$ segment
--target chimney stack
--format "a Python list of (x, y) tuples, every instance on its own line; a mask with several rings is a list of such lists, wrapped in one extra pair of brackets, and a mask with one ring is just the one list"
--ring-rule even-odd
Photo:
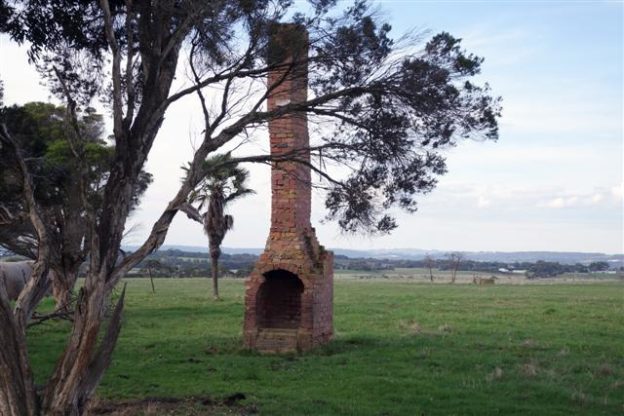
[[(260, 257), (246, 283), (244, 333), (246, 347), (265, 352), (281, 352), (306, 350), (329, 341), (333, 333), (333, 253), (325, 250), (318, 242), (310, 222), (311, 202), (311, 182), (309, 142), (306, 112), (293, 112), (273, 119), (269, 123), (271, 155), (276, 157), (283, 156), (284, 160), (272, 162), (272, 196), (271, 227), (265, 250)], [(270, 41), (268, 62), (273, 67), (268, 76), (268, 110), (272, 111), (284, 106), (307, 101), (308, 35), (303, 26), (292, 24), (275, 24)]]
[[(275, 25), (269, 47), (269, 64), (276, 67), (268, 74), (268, 87), (270, 91), (268, 99), (268, 111), (275, 110), (282, 106), (300, 103), (307, 101), (307, 71), (308, 39), (307, 32), (301, 26), (293, 24)], [(272, 215), (271, 222), (272, 232), (287, 232), (297, 228), (310, 228), (311, 196), (311, 178), (309, 166), (292, 160), (272, 163)], [(269, 128), (271, 155), (289, 157), (305, 162), (310, 163), (309, 141), (306, 112), (286, 115), (269, 121)]]

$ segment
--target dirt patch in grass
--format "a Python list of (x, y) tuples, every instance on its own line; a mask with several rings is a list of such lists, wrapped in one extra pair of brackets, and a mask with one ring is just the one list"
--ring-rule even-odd
[(613, 368), (610, 364), (606, 363), (601, 364), (596, 371), (596, 375), (600, 376), (605, 377), (611, 376), (615, 374), (615, 372)]
[(528, 338), (529, 339), (525, 339), (521, 344), (522, 347), (530, 349), (533, 348), (537, 347), (538, 344), (537, 343), (534, 339)]
[(150, 397), (142, 399), (126, 401), (110, 401), (94, 403), (89, 413), (91, 415), (130, 416), (209, 416), (234, 415), (238, 416), (259, 414), (257, 408), (252, 405), (245, 405), (240, 402), (247, 398), (244, 393), (235, 393), (217, 401), (209, 397), (192, 397), (184, 398), (162, 397)]
[(500, 367), (496, 367), (493, 371), (486, 376), (486, 380), (489, 382), (490, 382), (501, 379), (502, 378), (504, 373), (502, 369)]
[(409, 320), (405, 321), (399, 321), (399, 327), (409, 335), (427, 335), (431, 336), (451, 334), (453, 328), (449, 325), (445, 324), (438, 326), (437, 330), (425, 328), (419, 323), (414, 320)]
[(419, 335), (423, 333), (423, 329), (422, 325), (414, 320), (409, 319), (411, 320), (403, 320), (399, 321), (399, 328), (400, 328), (408, 334), (411, 335)]
[(452, 328), (451, 326), (447, 324), (443, 324), (438, 327), (438, 331), (441, 333), (450, 333), (452, 332)]
[(528, 362), (524, 363), (521, 367), (521, 374), (529, 378), (537, 376), (538, 373), (540, 369), (539, 368), (536, 362)]

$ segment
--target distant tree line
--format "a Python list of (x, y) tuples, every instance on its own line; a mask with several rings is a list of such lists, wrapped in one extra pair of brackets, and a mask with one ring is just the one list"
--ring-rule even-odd
[(497, 273), (504, 269), (510, 273), (521, 271), (526, 272), (527, 277), (532, 278), (552, 277), (566, 273), (587, 273), (605, 271), (610, 269), (609, 263), (605, 261), (593, 262), (589, 264), (563, 264), (556, 262), (539, 261), (535, 262), (519, 262), (509, 263), (489, 261), (478, 261), (462, 259), (457, 266), (457, 261), (451, 258), (429, 259), (416, 260), (394, 259), (350, 258), (346, 256), (336, 256), (335, 263), (335, 269), (343, 269), (369, 271), (377, 271), (390, 270), (398, 268), (423, 268), (428, 269), (431, 265), (435, 270), (452, 271), (455, 266), (458, 271), (480, 272), (487, 273)]
[[(190, 252), (186, 252), (179, 250), (167, 250), (156, 252), (148, 256), (146, 259), (139, 263), (133, 272), (142, 275), (147, 275), (148, 263), (152, 266), (151, 271), (153, 277), (188, 277), (207, 276), (211, 275), (211, 262), (207, 253)], [(258, 256), (250, 254), (221, 254), (219, 265), (219, 276), (246, 277), (251, 271), (258, 257)]]
[[(399, 259), (352, 258), (342, 255), (335, 255), (334, 267), (336, 270), (373, 271), (387, 271), (403, 268), (421, 268), (429, 270), (430, 265), (433, 270), (452, 272), (456, 266), (458, 271), (485, 273), (498, 273), (505, 272), (522, 274), (530, 279), (554, 277), (567, 273), (589, 273), (606, 271), (610, 269), (609, 263), (605, 261), (599, 261), (586, 264), (564, 264), (546, 261), (508, 263), (488, 261), (476, 261), (463, 259), (458, 263), (450, 257), (435, 259), (410, 260)], [(211, 262), (208, 254), (200, 252), (189, 252), (176, 249), (170, 249), (156, 252), (150, 255), (133, 269), (131, 274), (135, 276), (170, 277), (194, 277), (211, 275)], [(227, 254), (223, 253), (219, 262), (219, 275), (223, 276), (244, 278), (248, 276), (259, 256), (252, 254)], [(0, 252), (0, 257), (12, 255), (7, 249)]]
[[(593, 262), (589, 264), (576, 263), (572, 265), (546, 261), (505, 263), (501, 262), (477, 261), (461, 259), (459, 263), (451, 258), (431, 259), (433, 269), (444, 271), (452, 271), (456, 266), (458, 271), (490, 273), (499, 273), (503, 270), (513, 273), (521, 272), (529, 278), (538, 278), (553, 277), (566, 273), (589, 273), (609, 270), (609, 263), (605, 261)], [(167, 250), (154, 253), (138, 266), (140, 272), (145, 268), (145, 261), (156, 260), (164, 267), (156, 271), (152, 271), (155, 277), (179, 277), (206, 276), (210, 274), (211, 266), (209, 257), (206, 253), (186, 252), (179, 250)], [(335, 270), (378, 271), (387, 271), (402, 268), (428, 268), (429, 264), (426, 259), (418, 260), (361, 258), (352, 258), (342, 255), (336, 255), (334, 265)], [(222, 254), (219, 270), (221, 276), (228, 275), (234, 277), (246, 277), (259, 257), (252, 254)]]

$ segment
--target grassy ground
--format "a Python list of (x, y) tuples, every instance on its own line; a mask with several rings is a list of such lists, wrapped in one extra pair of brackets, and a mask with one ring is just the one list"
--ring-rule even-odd
[[(244, 282), (229, 279), (222, 282), (223, 302), (212, 301), (208, 279), (156, 279), (157, 294), (152, 295), (148, 279), (129, 279), (125, 323), (111, 367), (97, 392), (102, 399), (119, 401), (152, 397), (211, 397), (218, 402), (238, 392), (245, 395), (240, 412), (266, 415), (611, 415), (624, 414), (624, 284), (616, 283), (476, 287), (472, 285), (433, 285), (393, 280), (337, 280), (335, 286), (335, 340), (327, 346), (303, 355), (263, 356), (241, 349)], [(66, 324), (50, 323), (33, 328), (29, 339), (37, 377), (42, 381), (49, 372), (66, 336)], [(219, 414), (233, 411), (216, 409)], [(196, 414), (188, 408), (184, 414)]]
[[(458, 271), (456, 274), (456, 283), (472, 283), (474, 277), (483, 278), (496, 277), (496, 284), (529, 284), (533, 285), (542, 284), (580, 283), (615, 282), (624, 282), (624, 275), (621, 271), (617, 274), (609, 274), (604, 272), (588, 273), (583, 274), (579, 273), (567, 273), (551, 278), (527, 279), (524, 274), (497, 273), (464, 271)], [(336, 276), (341, 279), (354, 279), (358, 280), (375, 279), (380, 279), (405, 280), (413, 282), (430, 283), (430, 273), (429, 269), (419, 268), (396, 268), (391, 270), (377, 270), (369, 271), (342, 269), (336, 271)], [(434, 269), (432, 272), (434, 279), (433, 283), (444, 284), (450, 283), (452, 274), (451, 270), (440, 270)]]

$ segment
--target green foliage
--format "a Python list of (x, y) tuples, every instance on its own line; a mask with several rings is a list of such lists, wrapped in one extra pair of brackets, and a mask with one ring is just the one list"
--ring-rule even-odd
[[(154, 277), (185, 277), (206, 276), (211, 274), (211, 261), (210, 257), (207, 253), (189, 252), (185, 252), (178, 250), (160, 250), (149, 255), (146, 260), (142, 261), (137, 267), (143, 269), (147, 269), (149, 261), (157, 261), (162, 267), (156, 271), (152, 270)], [(246, 277), (252, 269), (254, 264), (257, 260), (258, 256), (250, 254), (227, 254), (221, 253), (219, 259), (219, 268), (229, 274), (233, 274), (232, 270), (236, 270), (235, 274), (239, 277)]]
[[(49, 103), (33, 102), (20, 106), (15, 105), (0, 109), (0, 121), (5, 124), (12, 137), (18, 142), (33, 177), (36, 201), (47, 210), (43, 213), (53, 234), (58, 234), (60, 242), (65, 227), (63, 223), (84, 217), (84, 207), (79, 198), (81, 191), (80, 178), (84, 179), (86, 188), (85, 197), (96, 211), (100, 208), (103, 194), (103, 185), (109, 174), (114, 154), (114, 147), (102, 139), (104, 132), (104, 118), (90, 107), (78, 112), (78, 130), (81, 137), (77, 138), (76, 133), (66, 116), (66, 109)], [(32, 234), (31, 228), (23, 201), (21, 176), (11, 155), (4, 151), (0, 156), (0, 201), (13, 217), (13, 221), (3, 222), (0, 228), (0, 244), (20, 254), (29, 255), (27, 251), (36, 252), (34, 240), (25, 251), (23, 244), (16, 244), (16, 237)], [(151, 173), (142, 172), (133, 196), (133, 206), (137, 205), (140, 197), (152, 181)], [(87, 230), (83, 229), (82, 233), (73, 231), (73, 238), (80, 240)], [(81, 170), (83, 165), (87, 166), (86, 171)], [(75, 144), (80, 142), (78, 151)]]
[[(237, 392), (246, 394), (245, 404), (257, 407), (260, 415), (448, 415), (452, 414), (469, 415), (614, 415), (622, 412), (624, 380), (624, 344), (618, 335), (624, 323), (624, 310), (620, 307), (624, 289), (621, 284), (496, 286), (486, 288), (469, 285), (425, 285), (391, 281), (335, 281), (335, 339), (328, 345), (309, 353), (277, 356), (252, 354), (241, 347), (241, 319), (243, 312), (243, 281), (222, 280), (223, 302), (212, 303), (207, 279), (160, 280), (157, 293), (152, 295), (148, 279), (129, 279), (125, 326), (110, 369), (97, 393), (104, 399), (207, 396), (218, 400)], [(37, 378), (42, 381), (54, 362), (68, 332), (68, 324), (47, 323), (34, 328), (29, 338)]]
[(527, 275), (530, 278), (536, 278), (553, 277), (565, 273), (567, 270), (566, 266), (560, 264), (556, 262), (538, 261), (531, 266), (528, 270)]
[(233, 228), (234, 220), (232, 216), (225, 213), (226, 205), (235, 200), (255, 192), (247, 187), (248, 171), (242, 168), (232, 161), (230, 153), (221, 155), (215, 155), (205, 160), (201, 167), (203, 174), (203, 179), (189, 196), (189, 204), (199, 203), (197, 211), (201, 211), (204, 206), (206, 210), (203, 214), (198, 214), (201, 218), (205, 233), (208, 239), (211, 261), (214, 297), (219, 299), (218, 284), (218, 263), (221, 252), (220, 247), (227, 232)]
[[(84, 153), (85, 159), (92, 170), (96, 170), (100, 172), (104, 171), (107, 167), (107, 162), (111, 160), (114, 151), (114, 147), (102, 145), (103, 143), (94, 142), (85, 144)], [(72, 157), (70, 144), (65, 140), (57, 140), (49, 143), (47, 149), (45, 156), (45, 161), (53, 168), (61, 168), (68, 163), (69, 159)]]
[(244, 196), (254, 193), (253, 189), (249, 189), (247, 183), (249, 176), (249, 172), (232, 161), (231, 154), (227, 153), (212, 156), (203, 162), (201, 169), (203, 179), (189, 197), (189, 202), (194, 203), (199, 203), (198, 209), (200, 210), (209, 203), (211, 195), (220, 194), (225, 204)]
[[(590, 267), (597, 268), (603, 268), (610, 263), (605, 261), (595, 262), (593, 267), (581, 264), (564, 264), (556, 262), (548, 262), (545, 270), (554, 270), (556, 274), (541, 274), (537, 277), (532, 271), (544, 268), (544, 262), (518, 262), (510, 263), (506, 262), (463, 260), (459, 265), (458, 271), (477, 273), (487, 273), (491, 274), (510, 273), (517, 277), (524, 278), (525, 274), (516, 271), (528, 271), (531, 278), (544, 277), (560, 277), (565, 278), (567, 274), (581, 274), (590, 277), (589, 273), (603, 270), (590, 270)], [(206, 253), (184, 251), (173, 249), (160, 250), (151, 254), (146, 258), (157, 260), (173, 271), (167, 277), (190, 277), (208, 274), (210, 269), (209, 257)], [(428, 269), (427, 260), (395, 259), (363, 258), (348, 257), (343, 255), (334, 255), (334, 270), (370, 271), (385, 271), (408, 270), (410, 275), (416, 273), (413, 269)], [(224, 269), (235, 269), (242, 272), (250, 270), (258, 259), (258, 254), (221, 254), (221, 262)], [(452, 262), (444, 258), (435, 259), (434, 269), (441, 271), (448, 271), (453, 269)], [(138, 266), (145, 267), (145, 261)]]
[[(77, 167), (78, 161), (72, 151), (69, 139), (70, 129), (65, 118), (65, 108), (46, 103), (34, 102), (19, 106), (15, 105), (2, 110), (0, 117), (13, 137), (19, 144), (29, 163), (29, 167), (33, 173), (37, 200), (45, 206), (60, 204), (66, 197), (71, 185), (77, 182)], [(113, 149), (101, 139), (104, 124), (101, 116), (94, 113), (91, 109), (87, 109), (80, 117), (80, 129), (85, 135), (85, 142), (84, 156), (90, 164), (89, 183), (96, 187), (108, 170)], [(21, 183), (13, 182), (13, 186), (7, 186), (6, 181), (0, 181), (0, 194), (4, 201), (21, 200)], [(5, 176), (14, 176), (12, 161), (8, 154), (3, 154), (0, 158), (0, 172)]]
[(197, 210), (206, 209), (204, 213), (200, 214), (203, 220), (204, 231), (208, 237), (212, 261), (217, 261), (220, 254), (220, 246), (226, 234), (233, 226), (233, 217), (224, 213), (227, 205), (237, 199), (255, 192), (247, 187), (249, 172), (232, 161), (231, 157), (228, 153), (221, 155), (215, 155), (205, 160), (202, 166), (202, 180), (189, 196), (189, 203), (198, 205)]
[(605, 271), (609, 269), (610, 267), (609, 263), (605, 261), (599, 261), (597, 262), (593, 262), (589, 264), (588, 269), (593, 272), (598, 271)]

